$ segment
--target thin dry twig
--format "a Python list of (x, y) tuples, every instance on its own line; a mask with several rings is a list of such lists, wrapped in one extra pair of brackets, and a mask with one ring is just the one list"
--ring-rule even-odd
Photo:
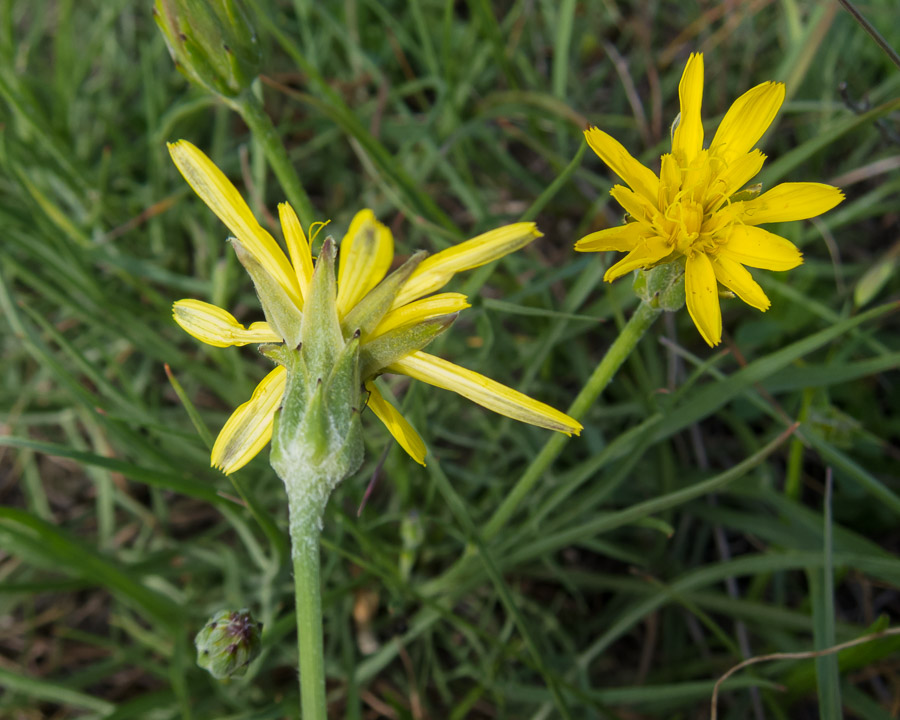
[(816, 651), (774, 653), (750, 658), (734, 666), (718, 679), (714, 687), (711, 702), (711, 711), (710, 716), (711, 720), (717, 720), (718, 702), (718, 696), (721, 685), (730, 677), (739, 671), (749, 666), (763, 662), (778, 660), (792, 660), (811, 659), (837, 653), (845, 649), (889, 636), (900, 635), (900, 628), (890, 628), (883, 631), (877, 632), (823, 649)]
[(848, 0), (839, 0), (840, 4), (846, 9), (857, 22), (874, 40), (888, 56), (895, 65), (900, 69), (900, 56), (853, 4)]

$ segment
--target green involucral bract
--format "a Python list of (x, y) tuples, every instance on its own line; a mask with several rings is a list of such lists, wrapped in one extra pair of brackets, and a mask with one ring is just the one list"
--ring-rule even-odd
[(633, 286), (636, 294), (652, 308), (672, 312), (678, 311), (685, 305), (685, 271), (684, 262), (675, 261), (657, 266), (649, 270), (637, 270)]
[(302, 314), (291, 300), (284, 288), (236, 238), (229, 238), (239, 260), (252, 279), (267, 321), (285, 341), (290, 347), (296, 347), (301, 338)]
[(381, 320), (390, 309), (403, 285), (418, 266), (429, 254), (424, 251), (418, 251), (413, 255), (400, 267), (384, 279), (359, 302), (353, 308), (343, 320), (342, 329), (344, 333), (352, 332), (358, 329), (364, 337), (372, 332)]
[(363, 403), (359, 361), (359, 332), (345, 339), (341, 332), (335, 302), (334, 243), (327, 238), (317, 261), (309, 295), (305, 301), (299, 344), (268, 347), (265, 354), (285, 366), (287, 379), (281, 407), (275, 415), (270, 463), (285, 483), (291, 502), (293, 523), (295, 512), (309, 521), (319, 523), (328, 497), (340, 481), (357, 470), (363, 459), (363, 448), (360, 412)]

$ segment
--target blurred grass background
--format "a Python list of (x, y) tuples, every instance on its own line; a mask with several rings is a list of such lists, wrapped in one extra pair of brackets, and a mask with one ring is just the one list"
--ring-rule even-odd
[[(581, 234), (618, 222), (621, 211), (607, 194), (614, 177), (581, 143), (587, 122), (606, 128), (651, 168), (667, 144), (682, 66), (691, 50), (706, 53), (704, 116), (710, 131), (735, 97), (764, 79), (786, 80), (789, 99), (762, 146), (769, 158), (762, 181), (813, 180), (842, 185), (848, 200), (823, 218), (778, 227), (805, 251), (806, 264), (789, 274), (756, 273), (774, 303), (765, 316), (737, 301), (724, 301), (726, 338), (720, 350), (707, 349), (684, 311), (658, 322), (585, 420), (584, 436), (571, 442), (510, 523), (486, 543), (477, 534), (549, 435), (420, 384), (390, 383), (431, 450), (427, 470), (411, 462), (372, 418), (366, 418), (367, 463), (331, 500), (324, 536), (326, 651), (332, 715), (343, 718), (707, 718), (714, 680), (746, 656), (827, 647), (898, 621), (900, 579), (900, 414), (897, 259), (900, 255), (900, 72), (836, 2), (752, 0), (748, 2), (355, 0), (327, 3), (252, 0), (266, 61), (260, 90), (319, 213), (339, 238), (355, 210), (367, 205), (394, 230), (399, 254), (437, 248), (521, 217), (536, 219), (546, 236), (525, 251), (456, 281), (474, 305), (439, 342), (442, 355), (565, 409), (636, 304), (629, 281), (600, 282), (612, 257), (571, 251)], [(283, 195), (240, 119), (177, 75), (145, 2), (13, 0), (0, 4), (0, 373), (0, 716), (14, 718), (280, 718), (297, 716), (293, 606), (283, 490), (263, 455), (235, 477), (263, 514), (257, 521), (226, 478), (208, 467), (208, 448), (165, 375), (166, 362), (213, 435), (264, 374), (267, 363), (249, 348), (216, 351), (186, 337), (169, 317), (173, 300), (192, 296), (229, 307), (244, 322), (262, 319), (250, 283), (224, 242), (228, 232), (190, 191), (168, 159), (164, 141), (187, 138), (208, 152), (244, 192), (265, 225)], [(891, 718), (900, 712), (899, 641), (888, 637), (818, 660), (758, 664), (724, 685), (720, 718)], [(195, 666), (191, 639), (209, 614), (247, 606), (265, 625), (265, 650), (244, 679), (221, 685)], [(858, 7), (896, 48), (899, 44), (895, 0), (867, 0)], [(357, 518), (362, 495), (383, 459), (373, 497)], [(796, 421), (794, 436), (772, 442)]]

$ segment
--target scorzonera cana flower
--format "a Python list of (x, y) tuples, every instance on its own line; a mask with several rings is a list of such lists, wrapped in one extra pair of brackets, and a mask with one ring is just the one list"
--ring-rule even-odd
[(712, 347), (720, 342), (722, 333), (719, 284), (750, 305), (764, 312), (771, 302), (745, 266), (783, 272), (802, 264), (802, 253), (788, 240), (758, 226), (763, 224), (812, 218), (831, 209), (844, 199), (840, 188), (813, 182), (786, 182), (760, 194), (757, 188), (741, 191), (760, 170), (767, 156), (753, 147), (771, 124), (785, 98), (783, 83), (764, 82), (740, 96), (724, 116), (708, 148), (703, 148), (704, 134), (701, 115), (704, 69), (702, 54), (691, 54), (679, 85), (681, 111), (672, 133), (672, 152), (662, 155), (659, 175), (639, 162), (615, 139), (595, 126), (584, 132), (591, 149), (629, 186), (615, 185), (610, 193), (627, 212), (625, 224), (589, 234), (575, 244), (576, 251), (616, 251), (628, 254), (609, 268), (603, 278), (610, 282), (635, 269), (647, 269), (663, 263), (684, 262), (686, 307), (703, 338)]
[[(370, 209), (356, 213), (339, 246), (334, 306), (343, 339), (358, 338), (359, 379), (368, 391), (368, 406), (412, 458), (424, 465), (425, 445), (411, 425), (379, 391), (373, 380), (382, 373), (401, 374), (457, 393), (493, 411), (527, 423), (568, 434), (578, 434), (583, 426), (563, 413), (480, 374), (423, 351), (424, 347), (446, 329), (469, 304), (465, 295), (454, 292), (439, 292), (456, 273), (478, 267), (523, 247), (542, 235), (531, 222), (509, 224), (432, 255), (420, 250), (389, 274), (395, 254), (392, 232), (377, 220)], [(232, 245), (254, 281), (267, 319), (244, 327), (230, 312), (197, 299), (178, 300), (173, 307), (174, 320), (190, 335), (217, 348), (252, 344), (297, 346), (302, 335), (304, 312), (319, 264), (334, 262), (335, 248), (330, 238), (325, 241), (317, 259), (313, 258), (310, 243), (293, 209), (286, 202), (279, 205), (279, 218), (287, 250), (287, 256), (270, 233), (260, 225), (235, 187), (204, 153), (185, 140), (168, 145), (177, 168), (199, 196), (234, 234)], [(219, 434), (210, 457), (213, 465), (229, 475), (250, 461), (271, 440), (275, 416), (285, 392), (288, 371), (279, 363), (259, 384), (248, 401), (236, 409)]]

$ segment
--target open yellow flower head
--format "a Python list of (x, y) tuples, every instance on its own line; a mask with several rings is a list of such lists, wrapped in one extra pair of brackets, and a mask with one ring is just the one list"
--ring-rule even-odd
[[(517, 420), (568, 434), (578, 434), (583, 426), (565, 414), (479, 374), (422, 351), (423, 347), (450, 325), (460, 311), (470, 306), (464, 294), (439, 291), (456, 273), (483, 265), (521, 248), (542, 235), (531, 222), (515, 223), (483, 234), (430, 256), (420, 251), (393, 272), (394, 244), (391, 232), (367, 209), (357, 212), (340, 244), (336, 291), (333, 305), (344, 342), (358, 337), (359, 377), (369, 395), (367, 405), (412, 458), (424, 465), (425, 447), (416, 430), (379, 391), (374, 381), (382, 373), (402, 374), (455, 392), (487, 408)], [(311, 300), (316, 268), (307, 238), (294, 211), (286, 202), (279, 206), (279, 216), (288, 255), (258, 222), (235, 187), (205, 154), (185, 140), (168, 145), (172, 159), (192, 188), (234, 234), (233, 245), (253, 278), (267, 318), (246, 328), (225, 310), (196, 299), (178, 300), (173, 307), (174, 320), (187, 332), (203, 342), (218, 347), (255, 343), (296, 345), (304, 321), (304, 303)], [(211, 464), (230, 474), (249, 462), (272, 438), (274, 418), (285, 392), (288, 371), (280, 364), (261, 381), (250, 399), (235, 410), (219, 434), (212, 451)], [(330, 238), (326, 240), (317, 263), (333, 260), (333, 247)]]
[(722, 324), (718, 285), (722, 285), (750, 305), (764, 312), (771, 302), (744, 266), (781, 271), (801, 265), (802, 254), (790, 241), (757, 226), (762, 224), (811, 218), (830, 210), (844, 199), (840, 189), (821, 183), (782, 183), (760, 195), (750, 192), (739, 193), (760, 170), (766, 157), (754, 146), (772, 122), (784, 99), (784, 84), (767, 82), (752, 88), (735, 101), (721, 122), (708, 148), (704, 148), (701, 106), (704, 75), (703, 55), (691, 54), (679, 85), (681, 112), (673, 131), (671, 152), (662, 156), (659, 176), (632, 157), (618, 141), (594, 126), (584, 132), (591, 149), (629, 186), (615, 185), (610, 193), (629, 214), (623, 225), (592, 233), (576, 242), (576, 251), (615, 251), (628, 253), (608, 270), (603, 279), (611, 281), (635, 269), (647, 269), (666, 262), (684, 262), (686, 302), (690, 315), (705, 341), (712, 347), (721, 342)]

